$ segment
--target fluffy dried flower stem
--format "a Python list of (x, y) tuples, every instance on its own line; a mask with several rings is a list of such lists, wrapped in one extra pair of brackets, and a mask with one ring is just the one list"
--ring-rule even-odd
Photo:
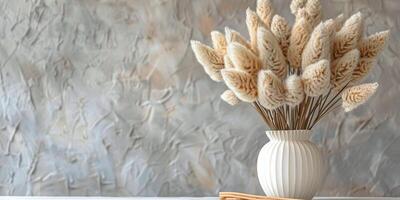
[(336, 33), (333, 39), (333, 50), (332, 57), (334, 60), (341, 57), (346, 53), (355, 48), (356, 48), (360, 40), (362, 31), (362, 17), (361, 13), (357, 13), (352, 16), (348, 19), (340, 30), (340, 31)]
[(301, 56), (305, 46), (307, 43), (309, 39), (312, 29), (312, 27), (308, 20), (303, 17), (299, 18), (297, 18), (292, 30), (290, 38), (290, 42), (287, 55), (288, 60), (292, 68), (300, 68), (301, 66)]
[(257, 84), (253, 77), (249, 74), (245, 72), (237, 70), (238, 69), (222, 69), (221, 72), (224, 81), (228, 88), (233, 91), (236, 96), (241, 100), (245, 102), (253, 102), (256, 100), (257, 96)]
[(312, 25), (313, 27), (320, 23), (321, 21), (322, 16), (321, 9), (321, 5), (320, 0), (307, 0), (305, 7), (306, 10), (312, 20)]
[(197, 58), (211, 78), (217, 81), (223, 79), (229, 89), (222, 94), (221, 98), (229, 104), (234, 105), (240, 100), (251, 103), (266, 123), (272, 129), (284, 130), (303, 129), (310, 129), (325, 116), (340, 106), (340, 102), (346, 111), (350, 111), (367, 100), (376, 90), (377, 84), (361, 85), (349, 88), (349, 86), (366, 76), (372, 67), (376, 63), (377, 57), (385, 46), (389, 33), (385, 31), (377, 33), (361, 40), (363, 25), (362, 17), (360, 13), (355, 14), (344, 22), (343, 14), (336, 17), (320, 23), (321, 17), (321, 5), (319, 0), (292, 0), (291, 9), (296, 18), (294, 26), (291, 30), (286, 20), (278, 15), (273, 16), (272, 8), (270, 0), (258, 0), (256, 13), (248, 9), (246, 13), (246, 24), (248, 28), (250, 37), (250, 43), (236, 31), (226, 28), (225, 35), (216, 31), (211, 33), (213, 48), (207, 46), (197, 42), (192, 42), (192, 47)]
[(257, 5), (256, 12), (259, 17), (263, 23), (264, 23), (265, 27), (269, 28), (270, 26), (271, 21), (273, 14), (273, 9), (270, 0), (257, 0)]
[(232, 43), (228, 45), (228, 55), (230, 59), (235, 67), (235, 68), (250, 74), (250, 75), (254, 76), (257, 74), (261, 67), (261, 63), (257, 56), (250, 50), (248, 49), (244, 46), (238, 43), (234, 42), (232, 42)]
[(378, 56), (385, 46), (387, 40), (389, 36), (389, 31), (387, 30), (388, 31), (384, 31), (376, 33), (368, 37), (360, 42), (359, 48), (361, 55), (361, 57), (372, 58), (374, 58)]
[(272, 20), (271, 27), (271, 31), (275, 36), (281, 48), (282, 52), (285, 57), (287, 56), (287, 51), (289, 46), (290, 32), (290, 28), (288, 22), (282, 17), (278, 15), (275, 15)]
[(221, 32), (217, 31), (212, 31), (211, 34), (211, 38), (214, 50), (216, 50), (219, 54), (224, 55), (226, 54), (227, 43), (225, 37)]
[(252, 50), (255, 52), (257, 52), (257, 31), (259, 24), (259, 20), (257, 14), (249, 8), (246, 11), (246, 23), (250, 38), (250, 42)]
[(342, 95), (342, 101), (343, 101), (342, 105), (345, 111), (348, 112), (354, 109), (360, 105), (366, 102), (375, 92), (379, 84), (375, 83), (367, 83), (369, 84), (364, 84), (352, 87), (345, 90)]
[(258, 51), (264, 68), (272, 70), (278, 77), (282, 79), (283, 78), (287, 75), (287, 69), (288, 69), (285, 58), (282, 52), (278, 42), (275, 38), (275, 36), (268, 30), (264, 28), (260, 27), (258, 30), (257, 36), (258, 44)]
[(220, 70), (224, 68), (224, 61), (223, 56), (213, 49), (197, 41), (191, 41), (191, 46), (194, 53), (198, 61), (203, 67), (205, 71), (210, 77), (213, 80), (218, 82), (222, 80), (221, 73), (220, 75)]
[(320, 23), (314, 30), (311, 35), (310, 39), (305, 47), (305, 48), (302, 55), (302, 66), (303, 70), (308, 66), (320, 60), (325, 59), (329, 60), (330, 58), (330, 40), (329, 33), (324, 24)]
[(291, 4), (290, 5), (290, 9), (292, 13), (292, 14), (296, 15), (299, 9), (304, 8), (304, 7), (306, 4), (307, 0), (292, 0)]
[(251, 49), (251, 46), (241, 34), (234, 30), (227, 27), (225, 27), (225, 34), (226, 40), (228, 45), (233, 42), (235, 42), (239, 43), (249, 49)]

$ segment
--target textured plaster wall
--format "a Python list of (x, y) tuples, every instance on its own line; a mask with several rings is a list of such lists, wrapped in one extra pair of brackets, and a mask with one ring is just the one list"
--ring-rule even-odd
[[(221, 191), (235, 191), (262, 194), (256, 175), (256, 157), (260, 149), (268, 140), (263, 132), (267, 129), (253, 110), (246, 103), (232, 108), (218, 98), (225, 87), (210, 80), (196, 61), (189, 47), (189, 40), (194, 39), (209, 43), (209, 32), (214, 29), (223, 30), (223, 26), (229, 26), (245, 34), (244, 17), (245, 8), (255, 6), (255, 1), (237, 0), (110, 0), (106, 1), (84, 0), (1, 0), (0, 5), (0, 195), (74, 195), (209, 196)], [(347, 16), (359, 10), (366, 14), (366, 33), (390, 28), (392, 32), (391, 41), (369, 79), (379, 80), (381, 86), (377, 95), (366, 105), (349, 114), (338, 111), (315, 129), (314, 141), (327, 148), (331, 168), (320, 195), (379, 196), (400, 196), (400, 122), (399, 117), (400, 43), (400, 0), (324, 0), (325, 17), (332, 17), (342, 12)], [(293, 20), (288, 8), (289, 0), (275, 1), (274, 5), (278, 13)]]

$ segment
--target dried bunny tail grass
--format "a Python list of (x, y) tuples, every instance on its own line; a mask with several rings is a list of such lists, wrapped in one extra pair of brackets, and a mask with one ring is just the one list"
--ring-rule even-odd
[(302, 82), (301, 78), (297, 75), (293, 75), (295, 74), (291, 75), (285, 80), (285, 103), (290, 106), (293, 107), (298, 105), (304, 100), (304, 96), (305, 96)]
[(227, 49), (228, 55), (229, 57), (236, 69), (243, 71), (253, 76), (257, 75), (257, 74), (261, 67), (261, 63), (257, 56), (250, 50), (238, 43), (234, 42), (233, 42), (228, 45), (228, 51)]
[(302, 64), (303, 70), (308, 66), (311, 64), (323, 59), (325, 59), (329, 60), (330, 58), (330, 40), (329, 33), (324, 24), (325, 23), (320, 23), (314, 30), (311, 35), (310, 39), (304, 49), (302, 56)]
[(368, 84), (357, 85), (359, 86), (354, 86), (345, 90), (344, 91), (342, 95), (342, 107), (344, 108), (345, 112), (348, 112), (354, 109), (360, 105), (366, 102), (375, 92), (378, 87), (378, 83), (366, 83)]
[(249, 8), (247, 8), (246, 13), (246, 23), (250, 38), (250, 41), (252, 49), (255, 52), (257, 52), (257, 31), (259, 24), (259, 20), (257, 14)]
[(362, 34), (362, 16), (360, 12), (358, 12), (352, 16), (348, 19), (340, 30), (340, 31), (336, 33), (335, 37), (333, 39), (333, 51), (332, 55), (333, 59), (336, 59), (342, 57), (343, 55), (351, 50), (356, 48), (358, 44)]
[(379, 55), (380, 52), (382, 51), (389, 36), (389, 30), (384, 31), (380, 32), (379, 32), (369, 36), (361, 41), (359, 45), (359, 49), (361, 54), (361, 57), (373, 58)]
[(311, 25), (308, 20), (307, 20), (303, 17), (296, 19), (296, 21), (292, 29), (290, 38), (290, 42), (287, 55), (288, 60), (291, 65), (291, 67), (295, 68), (299, 68), (301, 65), (301, 56), (304, 48), (309, 39), (312, 29)]
[(225, 68), (229, 69), (230, 68), (235, 68), (233, 64), (228, 55), (225, 55), (224, 58), (224, 62)]
[(296, 15), (298, 10), (304, 7), (305, 7), (305, 6), (307, 2), (307, 0), (292, 0), (291, 4), (290, 5), (290, 9), (292, 13), (292, 14)]
[(233, 91), (236, 96), (241, 100), (245, 102), (253, 102), (256, 100), (257, 96), (257, 84), (255, 78), (249, 74), (245, 72), (234, 69), (222, 69), (221, 72), (223, 79), (230, 90)]
[(261, 70), (258, 75), (258, 99), (261, 105), (268, 109), (272, 110), (277, 108), (283, 104), (285, 99), (285, 92), (284, 87), (280, 79), (270, 70)]
[(313, 27), (320, 23), (321, 22), (322, 14), (321, 9), (321, 5), (320, 0), (307, 0), (305, 7), (306, 10), (312, 20), (312, 25)]
[(226, 53), (227, 43), (224, 34), (218, 31), (212, 31), (211, 34), (211, 38), (213, 46), (214, 49), (219, 53), (223, 55), (227, 54)]
[(368, 75), (368, 74), (376, 62), (376, 58), (360, 58), (358, 65), (357, 65), (352, 74), (352, 83), (355, 83), (361, 80)]
[(266, 27), (269, 28), (270, 26), (271, 21), (273, 14), (273, 10), (272, 5), (270, 1), (271, 0), (257, 0), (257, 5), (256, 12), (259, 17)]
[(271, 31), (275, 36), (281, 48), (282, 52), (285, 57), (287, 56), (287, 52), (289, 45), (290, 32), (290, 28), (288, 23), (285, 18), (282, 17), (278, 15), (275, 15), (272, 20), (271, 27)]
[(322, 60), (318, 62), (311, 65), (306, 68), (302, 75), (302, 80), (305, 94), (312, 97), (316, 97), (326, 93), (329, 90), (330, 86), (330, 74), (329, 61), (327, 60)]
[(223, 100), (230, 105), (233, 106), (239, 103), (240, 101), (236, 96), (233, 91), (229, 90), (227, 90), (223, 92), (220, 97), (221, 97), (222, 101)]
[(285, 59), (278, 42), (275, 38), (275, 36), (268, 30), (262, 27), (261, 26), (258, 30), (257, 36), (258, 44), (258, 50), (260, 55), (261, 61), (264, 67), (265, 68), (269, 69), (276, 74), (279, 78), (283, 78), (286, 76), (288, 67), (287, 66)]
[(353, 72), (359, 61), (360, 53), (358, 49), (354, 49), (347, 53), (342, 57), (334, 61), (331, 68), (331, 83), (333, 88), (337, 91), (343, 88), (352, 78), (352, 76)]
[(334, 20), (335, 24), (334, 22), (335, 26), (335, 31), (339, 31), (342, 27), (344, 22), (345, 17), (344, 19), (344, 14), (339, 14)]
[(331, 38), (334, 34), (335, 33), (340, 30), (343, 24), (344, 15), (343, 14), (339, 14), (335, 19), (329, 19), (324, 22), (324, 24), (328, 33), (330, 33), (329, 34)]
[(227, 27), (225, 27), (225, 35), (227, 43), (228, 44), (235, 42), (239, 43), (249, 49), (251, 49), (251, 47), (247, 40), (236, 31)]
[(309, 14), (306, 10), (305, 8), (300, 8), (302, 9), (299, 9), (295, 17), (297, 19), (295, 20), (303, 18), (310, 24), (312, 30), (313, 28), (313, 20)]
[(224, 68), (224, 61), (223, 56), (210, 47), (201, 43), (197, 41), (191, 41), (191, 46), (196, 58), (198, 61), (203, 67), (205, 71), (210, 77), (213, 80), (218, 82), (222, 80), (221, 73), (220, 75), (220, 70)]
[(325, 27), (325, 28), (329, 35), (332, 35), (336, 30), (335, 23), (334, 19), (329, 19), (323, 22), (323, 23)]

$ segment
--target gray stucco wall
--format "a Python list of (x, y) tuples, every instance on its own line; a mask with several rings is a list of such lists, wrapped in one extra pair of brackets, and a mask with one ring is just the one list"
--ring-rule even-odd
[[(268, 140), (263, 132), (267, 129), (254, 111), (246, 103), (232, 108), (218, 98), (225, 87), (210, 80), (196, 61), (189, 46), (189, 40), (194, 39), (209, 43), (209, 32), (214, 29), (223, 30), (223, 26), (229, 26), (245, 34), (244, 17), (245, 8), (255, 6), (255, 1), (237, 0), (118, 0), (98, 1), (92, 0), (48, 1), (36, 0), (1, 0), (0, 8), (0, 195), (70, 195), (211, 196), (220, 191), (235, 191), (262, 194), (256, 175), (256, 157), (260, 149)], [(325, 147), (329, 157), (331, 169), (320, 195), (340, 196), (400, 196), (400, 145), (399, 94), (400, 66), (399, 52), (400, 0), (323, 0), (326, 19), (342, 12), (347, 16), (359, 10), (366, 15), (366, 33), (371, 33), (390, 28), (392, 32), (390, 43), (370, 76), (370, 80), (378, 80), (381, 85), (377, 95), (366, 105), (351, 113), (336, 112), (316, 128), (313, 140)], [(274, 0), (274, 4), (278, 13), (293, 20), (288, 8), (289, 1)]]

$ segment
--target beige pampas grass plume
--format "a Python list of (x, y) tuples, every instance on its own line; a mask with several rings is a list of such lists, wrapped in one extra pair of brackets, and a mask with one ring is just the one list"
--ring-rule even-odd
[(334, 38), (333, 39), (333, 51), (332, 55), (333, 59), (336, 59), (342, 57), (343, 55), (351, 50), (356, 48), (360, 40), (362, 33), (362, 16), (360, 12), (358, 12), (352, 16), (346, 21), (341, 29), (336, 33)]
[(228, 44), (233, 43), (231, 42), (236, 42), (244, 46), (249, 49), (251, 49), (251, 45), (247, 42), (247, 40), (236, 31), (227, 27), (225, 27), (225, 35), (227, 43)]
[(224, 58), (224, 62), (225, 68), (229, 69), (230, 68), (234, 68), (234, 66), (228, 55), (225, 55)]
[(228, 51), (227, 49), (228, 55), (229, 57), (236, 69), (243, 71), (253, 76), (257, 75), (257, 74), (261, 67), (261, 63), (259, 59), (253, 52), (242, 45), (238, 43), (234, 42), (233, 42), (228, 45)]
[(205, 71), (210, 77), (213, 80), (218, 82), (222, 80), (221, 73), (220, 75), (220, 70), (224, 68), (224, 63), (223, 56), (215, 51), (215, 50), (206, 45), (203, 44), (197, 41), (191, 41), (191, 46), (196, 58), (198, 61), (203, 67)]
[(339, 31), (342, 27), (344, 22), (345, 17), (344, 19), (344, 14), (339, 14), (334, 20), (335, 24), (334, 22), (335, 26), (335, 31)]
[(297, 68), (301, 67), (301, 56), (305, 46), (309, 39), (312, 29), (312, 27), (309, 21), (304, 17), (296, 17), (296, 21), (292, 29), (290, 38), (290, 42), (287, 55), (287, 58), (292, 68)]
[(257, 85), (256, 81), (253, 76), (245, 72), (235, 69), (222, 69), (221, 72), (224, 81), (229, 89), (234, 92), (235, 95), (241, 100), (245, 102), (253, 102), (256, 100), (257, 96)]
[(271, 21), (273, 14), (273, 9), (270, 0), (257, 0), (257, 5), (256, 12), (259, 17), (263, 23), (264, 23), (265, 27), (269, 28), (270, 26)]
[(352, 78), (352, 75), (355, 68), (359, 62), (359, 60), (360, 54), (358, 49), (354, 49), (347, 53), (342, 57), (338, 59), (332, 64), (331, 71), (331, 83), (333, 88), (338, 91), (342, 89), (345, 85), (349, 83)]
[(330, 72), (329, 61), (327, 60), (322, 60), (307, 67), (304, 71), (301, 78), (302, 78), (303, 85), (305, 94), (312, 97), (316, 97), (326, 93), (329, 90), (330, 86)]
[(274, 73), (281, 79), (285, 77), (287, 73), (287, 69), (288, 69), (285, 59), (278, 42), (275, 38), (275, 36), (269, 30), (262, 27), (260, 27), (257, 34), (258, 46), (259, 55), (261, 59), (261, 61), (264, 67), (265, 68), (269, 69)]
[(299, 105), (303, 100), (305, 95), (304, 92), (302, 81), (300, 77), (296, 75), (290, 75), (285, 81), (285, 103), (290, 106), (293, 107)]
[(323, 23), (329, 35), (332, 35), (336, 30), (335, 26), (335, 22), (334, 19), (329, 19), (323, 22)]
[(330, 58), (330, 40), (329, 33), (324, 24), (325, 23), (320, 23), (314, 30), (311, 35), (310, 39), (304, 49), (302, 56), (302, 66), (303, 70), (308, 66), (320, 60), (325, 59), (329, 60)]
[(275, 15), (272, 20), (271, 27), (271, 31), (275, 36), (281, 48), (282, 52), (285, 57), (287, 56), (287, 52), (289, 45), (290, 32), (290, 28), (288, 22), (282, 17), (278, 15)]
[(292, 0), (291, 4), (290, 5), (290, 9), (292, 13), (292, 14), (296, 15), (298, 10), (305, 7), (307, 0)]
[(361, 55), (361, 57), (372, 58), (377, 57), (381, 51), (382, 51), (389, 36), (389, 31), (387, 30), (385, 31), (379, 32), (372, 35), (364, 39), (360, 42), (359, 48)]
[(281, 80), (270, 70), (261, 70), (258, 75), (258, 100), (262, 106), (263, 106), (268, 109), (272, 110), (277, 108), (283, 104), (285, 99), (285, 94), (284, 87)]
[(307, 0), (305, 7), (306, 10), (312, 20), (312, 25), (313, 27), (320, 23), (321, 22), (322, 14), (321, 9), (321, 5), (320, 0)]
[(348, 112), (354, 109), (360, 105), (366, 102), (375, 92), (378, 86), (379, 86), (378, 83), (366, 83), (368, 84), (364, 84), (345, 89), (343, 93), (342, 94), (342, 107), (344, 108), (345, 112)]
[(220, 54), (225, 55), (226, 53), (227, 43), (224, 34), (218, 31), (212, 31), (211, 34), (211, 38), (214, 50), (215, 50)]
[(249, 8), (247, 8), (246, 13), (246, 23), (250, 38), (250, 43), (253, 51), (256, 52), (257, 52), (257, 31), (259, 24), (259, 20), (257, 14)]
[(333, 19), (329, 19), (324, 22), (325, 28), (326, 28), (328, 33), (329, 33), (330, 37), (333, 37), (334, 33), (335, 33), (340, 30), (343, 24), (344, 16), (345, 15), (341, 14), (337, 16), (337, 17)]
[(240, 101), (236, 96), (233, 91), (229, 90), (227, 90), (223, 92), (220, 97), (221, 97), (222, 101), (223, 100), (230, 105), (233, 106), (239, 103)]
[(368, 74), (372, 68), (376, 63), (376, 58), (360, 58), (359, 62), (357, 66), (354, 70), (352, 74), (352, 83), (358, 82), (368, 75)]

